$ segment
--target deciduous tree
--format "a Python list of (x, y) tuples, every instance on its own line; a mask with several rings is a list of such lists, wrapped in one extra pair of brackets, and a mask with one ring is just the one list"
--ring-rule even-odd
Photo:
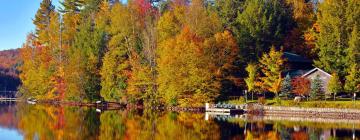
[(305, 96), (309, 95), (311, 88), (310, 89), (311, 84), (310, 80), (307, 79), (302, 77), (295, 77), (292, 81), (293, 90), (291, 91), (297, 95)]
[(332, 76), (329, 81), (327, 87), (328, 93), (332, 93), (334, 95), (334, 99), (335, 101), (335, 97), (337, 93), (341, 92), (342, 88), (342, 84), (337, 73), (333, 73)]
[(133, 27), (135, 22), (129, 10), (126, 6), (116, 2), (111, 11), (109, 31), (111, 38), (108, 45), (108, 50), (105, 55), (103, 61), (103, 65), (101, 69), (101, 85), (102, 87), (101, 91), (101, 95), (105, 100), (110, 101), (120, 101), (121, 98), (126, 96), (126, 89), (128, 85), (127, 82), (130, 75), (129, 57), (131, 57), (131, 53), (135, 43), (136, 39), (133, 33)]
[(261, 60), (259, 60), (260, 64), (261, 70), (264, 75), (265, 76), (261, 77), (262, 84), (262, 88), (265, 90), (275, 93), (277, 97), (280, 91), (281, 87), (281, 82), (282, 80), (281, 73), (284, 68), (284, 60), (282, 57), (283, 54), (282, 51), (276, 51), (274, 47), (272, 47), (269, 53), (262, 56)]
[(259, 91), (260, 87), (261, 88), (259, 84), (259, 75), (258, 68), (256, 64), (248, 64), (248, 66), (246, 68), (247, 74), (248, 72), (248, 76), (245, 80), (247, 87), (248, 91), (252, 94), (252, 100), (253, 98), (254, 91), (255, 92)]

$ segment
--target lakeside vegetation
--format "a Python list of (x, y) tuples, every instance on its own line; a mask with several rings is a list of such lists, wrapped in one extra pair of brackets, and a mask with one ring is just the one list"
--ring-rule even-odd
[[(141, 104), (148, 106), (160, 105), (175, 106), (203, 106), (205, 102), (216, 102), (233, 93), (242, 95), (241, 91), (246, 89), (251, 93), (270, 93), (276, 96), (285, 95), (309, 96), (311, 100), (317, 100), (342, 92), (352, 94), (360, 91), (360, 16), (360, 0), (326, 0), (322, 2), (312, 1), (286, 0), (225, 0), (221, 1), (193, 0), (128, 0), (125, 4), (115, 0), (63, 0), (60, 7), (53, 6), (51, 0), (43, 0), (34, 19), (36, 30), (28, 35), (27, 40), (20, 51), (22, 63), (19, 69), (22, 85), (19, 90), (26, 97), (33, 97), (43, 100), (90, 102), (101, 100), (126, 103)], [(282, 56), (284, 51), (296, 53), (314, 60), (317, 67), (333, 73), (328, 92), (323, 91), (319, 77), (312, 81), (299, 78), (292, 80), (281, 75), (286, 71), (285, 61)]]
[[(275, 106), (295, 107), (310, 108), (333, 108), (360, 109), (360, 101), (353, 101), (352, 99), (348, 98), (346, 99), (337, 99), (336, 101), (332, 100), (324, 101), (325, 100), (319, 101), (309, 101), (295, 102), (292, 100), (279, 100), (281, 101), (274, 99), (266, 99), (268, 100), (264, 101), (264, 105)], [(225, 101), (224, 102), (224, 103), (235, 104), (256, 103), (260, 103), (259, 102), (258, 100), (247, 100), (247, 101), (243, 98), (238, 98), (240, 99), (236, 99)]]

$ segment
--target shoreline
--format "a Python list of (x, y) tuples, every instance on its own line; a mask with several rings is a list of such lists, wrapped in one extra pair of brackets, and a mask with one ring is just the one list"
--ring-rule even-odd
[[(249, 107), (245, 109), (247, 111), (242, 114), (250, 114), (263, 116), (266, 115), (274, 115), (288, 117), (288, 116), (293, 117), (300, 117), (321, 118), (337, 118), (341, 119), (346, 118), (350, 119), (359, 118), (360, 114), (360, 109), (354, 109), (342, 108), (344, 109), (336, 108), (320, 108), (296, 107), (264, 105), (259, 105), (254, 108)], [(60, 105), (82, 107), (92, 107), (103, 110), (108, 110), (131, 109), (148, 109), (160, 111), (167, 111), (190, 112), (195, 112), (202, 113), (206, 112), (205, 107), (188, 107), (166, 106), (162, 106), (146, 107), (142, 105), (128, 104), (124, 104), (117, 102), (95, 103), (74, 102), (68, 101), (59, 101), (41, 100), (36, 102), (36, 104), (56, 105)], [(21, 100), (21, 99), (14, 102), (26, 102), (26, 100)]]
[(328, 108), (310, 108), (294, 107), (274, 106), (263, 106), (263, 114), (266, 115), (274, 116), (274, 115), (278, 116), (289, 117), (293, 117), (314, 118), (335, 119), (345, 119), (356, 120), (360, 120), (359, 115), (360, 117), (360, 110), (358, 109), (348, 109)]

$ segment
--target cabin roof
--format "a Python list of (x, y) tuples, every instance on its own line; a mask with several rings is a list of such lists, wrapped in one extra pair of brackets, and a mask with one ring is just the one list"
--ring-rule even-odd
[(303, 75), (313, 69), (300, 70), (302, 69), (297, 69), (293, 70), (290, 70), (286, 71), (283, 73), (285, 77), (288, 73), (290, 77), (293, 78), (299, 76), (301, 77)]
[(283, 57), (287, 59), (288, 62), (308, 63), (312, 63), (312, 60), (306, 58), (297, 54), (292, 53), (288, 52), (284, 52), (283, 55)]
[(313, 69), (302, 75), (302, 77), (305, 77), (315, 72), (315, 71), (319, 71), (330, 77), (332, 77), (332, 75), (324, 71), (319, 68), (318, 69), (317, 67)]

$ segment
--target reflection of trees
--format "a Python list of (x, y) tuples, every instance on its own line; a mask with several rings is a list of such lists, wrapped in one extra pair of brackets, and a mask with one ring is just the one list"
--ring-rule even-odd
[(150, 111), (144, 111), (144, 115), (128, 115), (125, 122), (126, 126), (125, 139), (149, 139), (166, 140), (170, 139), (174, 140), (181, 139), (193, 140), (206, 139), (220, 139), (220, 135), (218, 127), (214, 122), (209, 122), (204, 120), (203, 114), (183, 113), (169, 113), (163, 114)]
[(102, 113), (100, 119), (101, 123), (100, 128), (100, 132), (99, 139), (102, 140), (121, 139), (123, 139), (125, 131), (125, 126), (123, 122), (123, 118), (121, 113), (118, 111), (104, 111), (106, 112)]
[(0, 102), (0, 127), (7, 128), (16, 128), (17, 126), (17, 117), (15, 115), (16, 110), (15, 105), (13, 102)]
[(79, 139), (84, 139), (88, 140), (97, 139), (102, 139), (106, 140), (115, 139), (155, 139), (159, 140), (166, 139), (185, 139), (189, 140), (210, 139), (220, 139), (220, 133), (218, 125), (212, 121), (205, 121), (203, 114), (185, 113), (164, 113), (147, 110), (141, 112), (128, 110), (124, 111), (105, 111), (100, 116), (94, 109), (74, 107), (52, 106), (32, 105), (18, 105), (16, 114), (19, 118), (18, 129), (24, 135), (24, 139)]
[(98, 127), (99, 121), (97, 116), (92, 109), (82, 109), (70, 107), (54, 106), (43, 106), (37, 105), (33, 106), (25, 105), (18, 105), (18, 109), (17, 114), (19, 117), (19, 122), (18, 126), (19, 130), (23, 133), (25, 139), (32, 139), (36, 138), (43, 139), (86, 139), (91, 140), (96, 138), (98, 130), (96, 130)]
[(245, 139), (248, 140), (277, 140), (281, 139), (282, 136), (281, 135), (282, 132), (279, 132), (281, 126), (277, 125), (273, 125), (273, 129), (270, 130), (266, 129), (266, 125), (265, 122), (259, 121), (261, 122), (251, 123), (250, 126), (250, 130), (246, 131), (246, 134)]

